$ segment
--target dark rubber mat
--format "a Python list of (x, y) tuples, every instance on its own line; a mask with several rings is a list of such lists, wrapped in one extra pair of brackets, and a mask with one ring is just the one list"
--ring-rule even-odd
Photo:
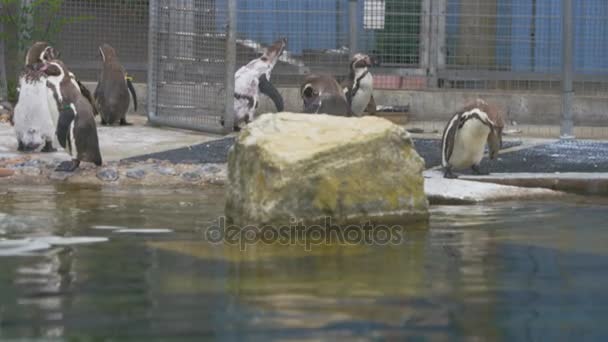
[[(225, 138), (187, 147), (150, 154), (133, 157), (124, 160), (124, 161), (131, 162), (145, 161), (151, 159), (174, 163), (193, 164), (216, 163), (226, 163), (228, 152), (230, 148), (234, 143), (234, 138), (230, 138)], [(441, 141), (437, 139), (414, 139), (415, 148), (418, 152), (425, 160), (427, 169), (441, 164)], [(518, 145), (518, 142), (505, 142), (503, 144), (503, 148), (506, 148)]]
[(185, 164), (223, 163), (227, 162), (227, 156), (230, 148), (234, 143), (234, 138), (230, 137), (211, 141), (200, 144), (177, 149), (133, 157), (125, 159), (122, 161), (133, 162), (145, 161), (151, 159), (170, 162), (176, 164), (180, 163)]
[(520, 173), (524, 172), (531, 173), (575, 172), (608, 172), (608, 142), (603, 142), (584, 140), (564, 140), (556, 142), (537, 146), (522, 150), (499, 155), (499, 159), (492, 161), (485, 159), (482, 163), (482, 168), (484, 171), (505, 173)]

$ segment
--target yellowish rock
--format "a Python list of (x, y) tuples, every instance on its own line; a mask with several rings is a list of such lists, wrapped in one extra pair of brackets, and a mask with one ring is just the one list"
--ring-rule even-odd
[(405, 223), (428, 218), (428, 202), (424, 192), (424, 180), (422, 174), (425, 163), (415, 150), (411, 138), (405, 129), (385, 119), (374, 117), (349, 118), (325, 115), (314, 115), (281, 113), (263, 115), (243, 129), (229, 155), (226, 214), (231, 222), (238, 225), (257, 224), (288, 224), (293, 217), (308, 223), (323, 223), (330, 217), (333, 224), (365, 223)]

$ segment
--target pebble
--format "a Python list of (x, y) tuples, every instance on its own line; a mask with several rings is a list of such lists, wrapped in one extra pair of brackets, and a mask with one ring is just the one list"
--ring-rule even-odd
[(117, 169), (113, 168), (104, 168), (100, 170), (99, 170), (96, 175), (98, 179), (99, 179), (103, 181), (110, 182), (115, 181), (119, 179), (119, 174)]
[(39, 176), (42, 172), (40, 168), (29, 166), (25, 166), (27, 167), (20, 168), (21, 175), (22, 174), (26, 176), (30, 176), (32, 177)]
[(195, 172), (184, 172), (182, 175), (182, 179), (189, 182), (195, 182), (200, 181), (201, 177), (199, 173)]
[(14, 173), (14, 171), (10, 169), (2, 168), (0, 168), (0, 178), (4, 177), (8, 177), (13, 175)]
[(215, 165), (211, 164), (207, 164), (201, 167), (201, 172), (205, 173), (212, 174), (218, 173), (222, 171), (221, 168)]
[(168, 167), (159, 167), (157, 170), (158, 173), (165, 176), (172, 176), (176, 175), (176, 173), (175, 169)]
[(128, 178), (137, 179), (143, 179), (146, 175), (146, 171), (142, 169), (129, 169), (128, 171), (127, 169), (126, 175)]
[(49, 175), (49, 179), (63, 181), (67, 179), (73, 175), (73, 173), (69, 172), (62, 172), (54, 171)]

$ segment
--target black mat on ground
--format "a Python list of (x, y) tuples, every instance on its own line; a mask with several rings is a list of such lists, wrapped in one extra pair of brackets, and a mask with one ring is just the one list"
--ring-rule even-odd
[(193, 164), (216, 163), (223, 163), (227, 162), (227, 157), (229, 149), (234, 143), (234, 137), (210, 141), (200, 144), (182, 148), (144, 155), (124, 159), (124, 161), (133, 162), (145, 161), (149, 159), (168, 161), (172, 163)]
[(505, 172), (520, 173), (524, 172), (535, 173), (572, 172), (608, 172), (608, 142), (603, 142), (583, 140), (563, 140), (552, 143), (538, 146), (510, 153), (501, 154), (497, 160), (492, 161), (484, 160), (481, 165), (483, 170), (491, 172)]
[[(151, 159), (171, 162), (172, 163), (194, 164), (215, 163), (225, 163), (227, 160), (227, 155), (230, 148), (234, 143), (234, 138), (230, 137), (182, 148), (128, 158), (123, 161), (132, 162), (144, 161)], [(425, 160), (427, 169), (441, 164), (441, 141), (436, 139), (414, 139), (415, 148), (418, 152)], [(502, 148), (506, 148), (518, 145), (518, 142), (509, 142), (505, 141)]]

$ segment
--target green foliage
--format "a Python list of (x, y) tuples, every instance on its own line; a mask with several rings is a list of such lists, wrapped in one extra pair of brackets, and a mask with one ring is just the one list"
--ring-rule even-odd
[[(58, 35), (66, 25), (77, 22), (89, 19), (87, 16), (79, 16), (65, 17), (59, 15), (64, 0), (32, 0), (28, 2), (24, 2), (20, 0), (0, 0), (0, 4), (2, 8), (2, 14), (0, 14), (0, 22), (5, 28), (4, 32), (0, 32), (0, 37), (6, 44), (9, 49), (16, 49), (20, 55), (24, 53), (34, 41), (47, 41), (53, 44)], [(16, 35), (11, 35), (11, 30), (7, 30), (8, 27), (12, 27)]]

